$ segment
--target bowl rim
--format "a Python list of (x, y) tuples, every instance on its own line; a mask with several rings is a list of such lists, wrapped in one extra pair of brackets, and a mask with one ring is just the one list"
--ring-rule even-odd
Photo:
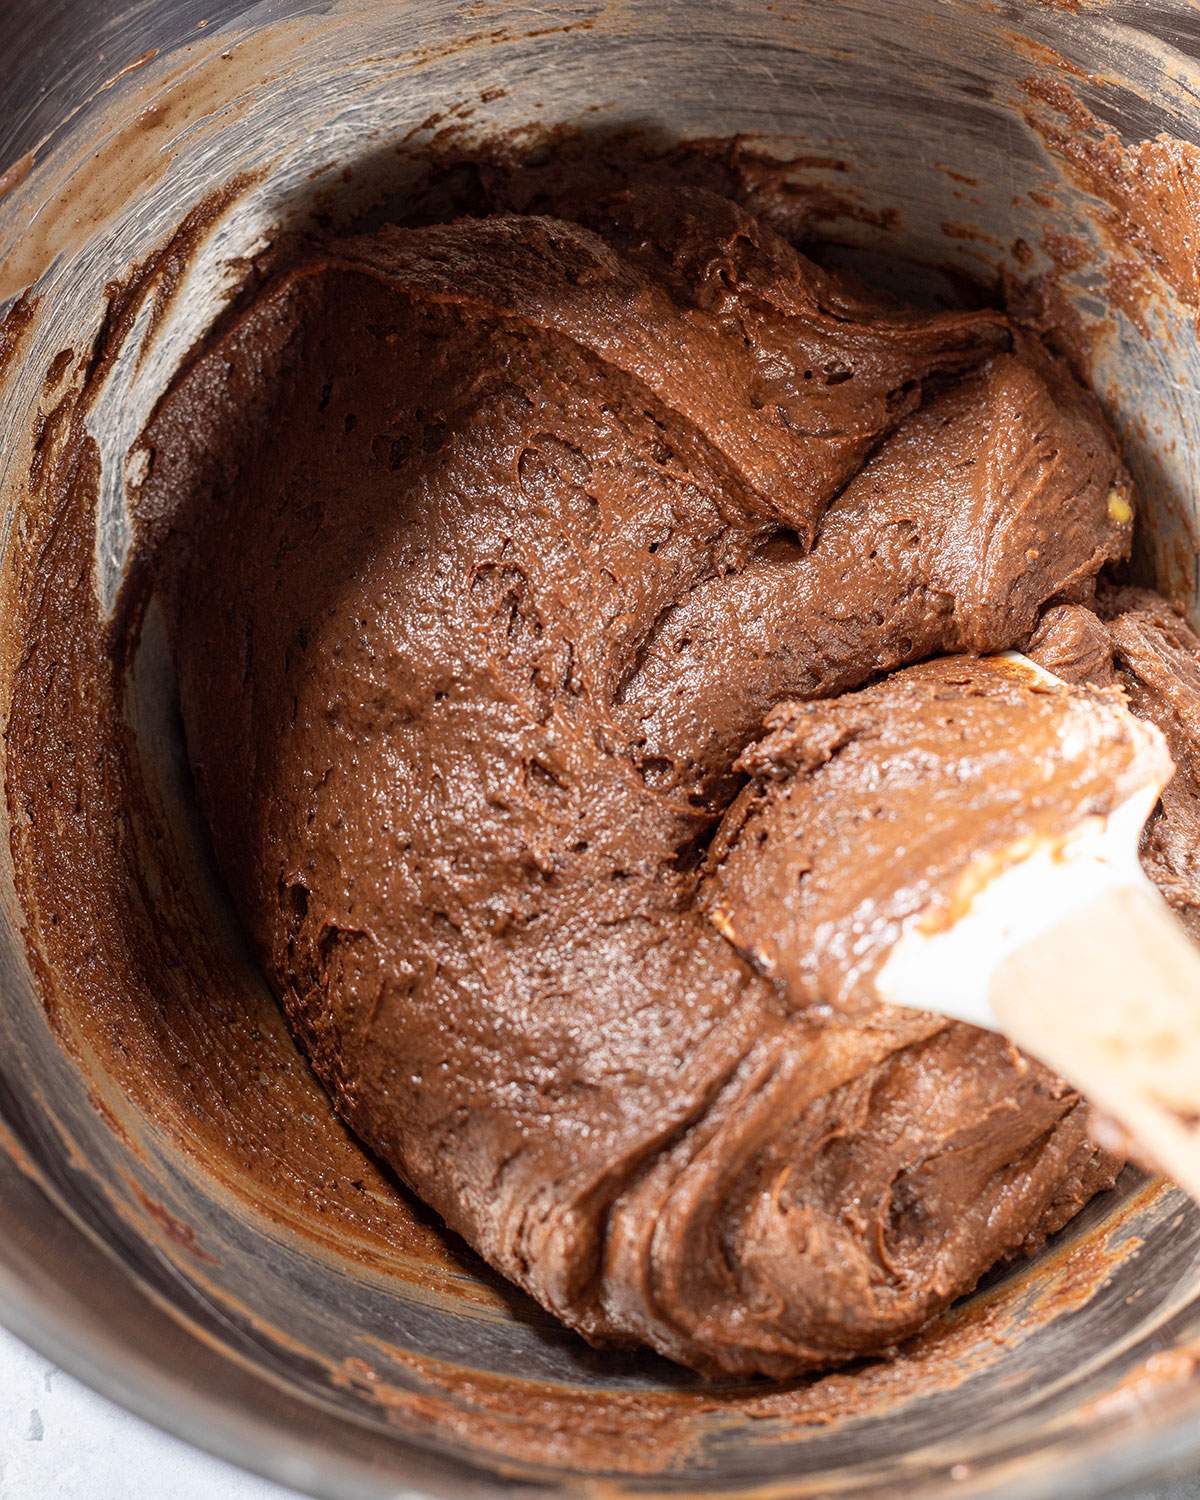
[[(268, 1480), (326, 1500), (367, 1500), (396, 1495), (400, 1485), (412, 1493), (447, 1496), (508, 1494), (517, 1485), (432, 1441), (428, 1447), (401, 1433), (386, 1434), (345, 1414), (334, 1415), (237, 1361), (230, 1352), (202, 1351), (202, 1342), (110, 1249), (40, 1173), (20, 1166), (20, 1146), (5, 1148), (0, 1117), (0, 1324), (98, 1394), (157, 1428), (205, 1453)], [(1003, 1496), (1010, 1500), (1093, 1500), (1129, 1495), (1185, 1466), (1200, 1467), (1200, 1390), (1200, 1384), (1141, 1414), (1142, 1426), (1104, 1437), (1100, 1428), (1013, 1461), (1016, 1476), (1000, 1460), (994, 1475), (977, 1483), (935, 1484), (929, 1495)], [(327, 1441), (336, 1432), (370, 1436), (363, 1448), (385, 1456), (382, 1462)], [(261, 1405), (241, 1398), (251, 1389), (263, 1397)], [(26, 23), (38, 12), (35, 4), (23, 7)], [(217, 0), (205, 12), (227, 9)], [(151, 1358), (155, 1347), (169, 1357)]]
[[(18, 1164), (11, 1151), (0, 1151), (0, 1325), (96, 1393), (172, 1437), (237, 1468), (319, 1500), (394, 1500), (399, 1487), (416, 1496), (504, 1496), (532, 1482), (507, 1478), (499, 1462), (491, 1469), (440, 1443), (426, 1446), (404, 1433), (390, 1433), (321, 1407), (200, 1339), (122, 1263), (28, 1163)], [(1097, 1425), (1086, 1435), (1066, 1431), (1056, 1446), (992, 1459), (979, 1474), (935, 1479), (924, 1494), (1012, 1500), (1119, 1500), (1200, 1466), (1200, 1387), (1184, 1385), (1156, 1418), (1144, 1407), (1115, 1440)], [(543, 1485), (547, 1493), (574, 1494), (585, 1481), (564, 1471), (561, 1482)], [(671, 1487), (634, 1479), (626, 1484), (629, 1494), (671, 1493)], [(338, 1434), (368, 1443), (369, 1455), (329, 1441)], [(765, 1487), (775, 1499), (788, 1493), (787, 1483), (771, 1479)], [(711, 1493), (754, 1497), (755, 1485)]]

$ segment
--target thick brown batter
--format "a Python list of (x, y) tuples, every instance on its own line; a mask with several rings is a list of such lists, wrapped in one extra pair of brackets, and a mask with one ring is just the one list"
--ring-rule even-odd
[(1060, 845), (1090, 817), (1106, 815), (1146, 785), (1160, 785), (1172, 773), (1163, 738), (1130, 712), (1119, 692), (1047, 680), (1010, 658), (956, 656), (917, 664), (856, 692), (826, 701), (780, 704), (768, 717), (769, 734), (736, 762), (751, 779), (726, 815), (709, 855), (704, 900), (713, 922), (761, 972), (779, 981), (796, 1002), (831, 1003), (847, 1015), (875, 991), (874, 977), (909, 924), (949, 924), (970, 899), (980, 866), (998, 871), (1020, 841)]
[(696, 890), (704, 851), (739, 782), (733, 765), (777, 700), (825, 696), (934, 653), (994, 650), (1026, 641), (1046, 601), (1088, 601), (1096, 574), (1129, 544), (1128, 482), (1094, 402), (1041, 347), (994, 312), (920, 315), (846, 289), (729, 200), (683, 188), (617, 195), (565, 220), (507, 213), (344, 241), (282, 274), (182, 373), (148, 429), (140, 516), (176, 518), (162, 557), (190, 754), (220, 863), (256, 949), (319, 1073), (353, 1128), (497, 1267), (591, 1339), (641, 1340), (700, 1369), (783, 1374), (885, 1348), (912, 1332), (1001, 1258), (1034, 1247), (1113, 1177), (1115, 1163), (1088, 1140), (1081, 1100), (999, 1038), (919, 1013), (841, 1014), (755, 972), (707, 921)]

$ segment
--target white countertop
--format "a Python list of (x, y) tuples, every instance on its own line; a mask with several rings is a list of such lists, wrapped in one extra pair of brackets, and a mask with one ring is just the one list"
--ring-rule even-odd
[(291, 1500), (293, 1492), (241, 1472), (161, 1432), (92, 1392), (0, 1329), (0, 1498), (10, 1500)]
[[(0, 1497), (27, 1500), (299, 1500), (295, 1493), (237, 1470), (153, 1428), (89, 1390), (0, 1329)], [(1200, 1500), (1199, 1477), (1144, 1495), (1137, 1500)]]

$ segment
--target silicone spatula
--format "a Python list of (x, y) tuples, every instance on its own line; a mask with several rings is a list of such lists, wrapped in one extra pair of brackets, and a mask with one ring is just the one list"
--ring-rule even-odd
[(1161, 734), (1129, 711), (1119, 693), (1067, 685), (1021, 655), (925, 664), (828, 704), (784, 705), (768, 723), (772, 733), (742, 760), (752, 777), (714, 846), (707, 886), (708, 913), (715, 924), (758, 968), (778, 976), (799, 999), (851, 1007), (875, 1000), (932, 1011), (1002, 1032), (1069, 1082), (1118, 1125), (1137, 1154), (1160, 1167), (1200, 1200), (1200, 954), (1139, 868), (1138, 837), (1173, 769)]

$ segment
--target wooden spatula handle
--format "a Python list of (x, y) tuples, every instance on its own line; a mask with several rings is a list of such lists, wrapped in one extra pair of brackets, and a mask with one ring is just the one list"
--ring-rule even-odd
[(1092, 901), (1005, 959), (994, 973), (990, 998), (998, 1026), (1025, 1051), (1045, 1062), (1124, 1129), (1140, 1151), (1200, 1201), (1200, 952), (1150, 885), (1119, 886)]

